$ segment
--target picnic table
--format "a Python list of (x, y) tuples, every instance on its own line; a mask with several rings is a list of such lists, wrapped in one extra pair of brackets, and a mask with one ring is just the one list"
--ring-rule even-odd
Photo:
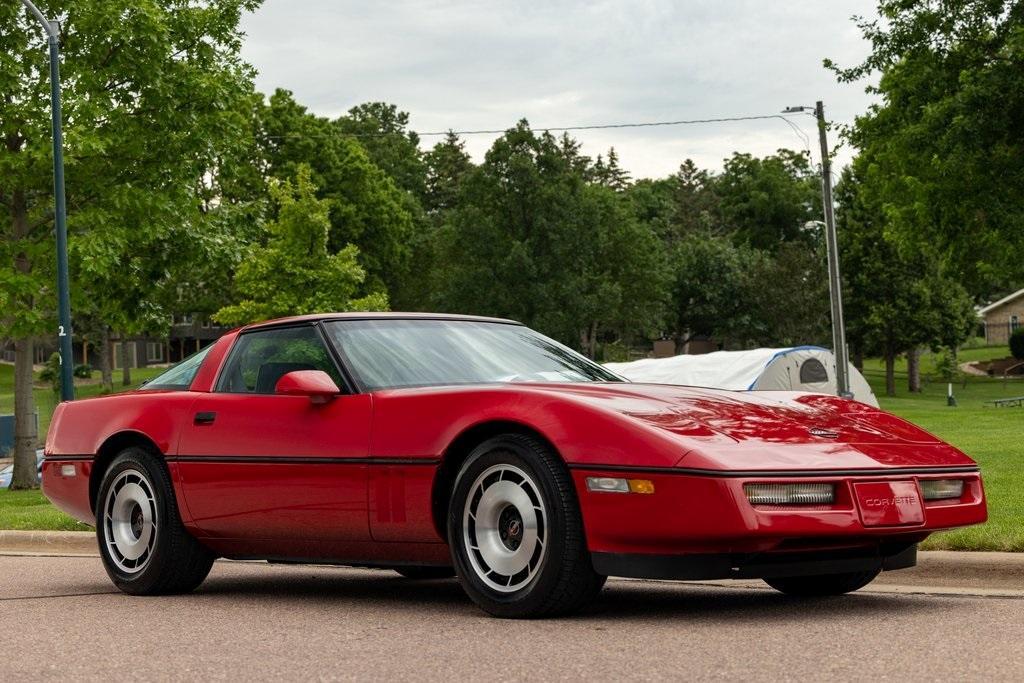
[(1024, 406), (1024, 396), (1019, 396), (1017, 397), (1011, 397), (986, 401), (985, 404), (992, 404), (996, 407), (1019, 407)]

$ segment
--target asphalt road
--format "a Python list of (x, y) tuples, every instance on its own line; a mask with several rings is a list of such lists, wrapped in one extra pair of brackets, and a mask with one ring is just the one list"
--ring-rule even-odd
[(69, 679), (364, 679), (676, 679), (1005, 680), (1024, 678), (1024, 598), (867, 591), (843, 598), (793, 601), (764, 588), (612, 580), (592, 609), (574, 618), (530, 622), (497, 620), (481, 614), (453, 581), (411, 582), (386, 571), (219, 562), (202, 588), (191, 596), (135, 598), (118, 594), (108, 581), (97, 557), (0, 557), (0, 629), (4, 644), (0, 680)]

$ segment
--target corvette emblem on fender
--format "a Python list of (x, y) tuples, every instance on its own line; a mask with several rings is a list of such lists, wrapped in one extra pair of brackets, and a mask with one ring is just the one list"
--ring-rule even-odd
[(824, 438), (835, 439), (839, 437), (838, 433), (824, 428), (817, 427), (809, 428), (809, 433), (814, 436)]

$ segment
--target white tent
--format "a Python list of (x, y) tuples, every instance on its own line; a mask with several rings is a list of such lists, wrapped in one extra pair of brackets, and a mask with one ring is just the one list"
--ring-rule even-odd
[[(814, 345), (778, 349), (763, 348), (745, 351), (720, 351), (706, 354), (677, 356), (657, 359), (651, 358), (625, 363), (607, 363), (606, 368), (632, 381), (717, 388), (740, 391), (755, 390), (789, 390), (831, 394), (836, 394), (836, 361), (831, 351)], [(856, 400), (877, 407), (878, 402), (866, 380), (852, 364), (849, 368), (851, 390)]]

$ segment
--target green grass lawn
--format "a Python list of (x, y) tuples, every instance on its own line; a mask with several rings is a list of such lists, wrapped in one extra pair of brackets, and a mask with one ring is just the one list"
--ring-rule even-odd
[(91, 527), (80, 523), (55, 508), (39, 490), (16, 491), (0, 490), (0, 529), (11, 530), (55, 530), (90, 531)]
[[(909, 394), (906, 389), (905, 363), (897, 367), (897, 396), (884, 397), (884, 377), (880, 360), (872, 360), (865, 364), (865, 374), (879, 398), (883, 408), (899, 415), (957, 446), (981, 464), (991, 517), (985, 525), (933, 535), (923, 546), (928, 549), (1024, 551), (1024, 408), (996, 408), (983, 404), (990, 399), (1024, 395), (1024, 380), (1007, 381), (973, 377), (954, 385), (959, 407), (946, 406), (946, 383), (926, 381), (921, 394)], [(0, 529), (81, 529), (86, 528), (51, 507), (39, 492), (0, 492)], [(0, 365), (0, 412), (9, 412), (13, 402), (10, 366)], [(45, 431), (54, 402), (52, 392), (45, 388), (36, 390), (36, 401), (40, 411), (40, 429)], [(1003, 347), (964, 350), (959, 356), (962, 361), (1005, 357), (1008, 351)], [(158, 374), (158, 369), (133, 370), (133, 379), (140, 382)], [(96, 383), (78, 388), (78, 396), (97, 395), (100, 390)], [(922, 371), (927, 376), (934, 367), (931, 354), (922, 356)]]

